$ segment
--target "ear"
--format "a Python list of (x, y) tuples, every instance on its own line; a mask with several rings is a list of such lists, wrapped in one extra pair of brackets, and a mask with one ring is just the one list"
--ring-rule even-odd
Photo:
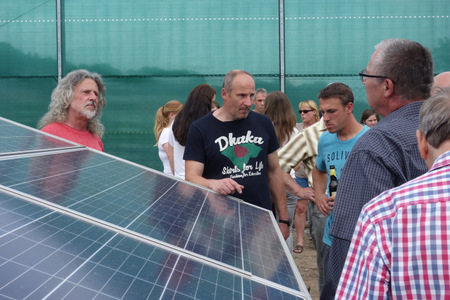
[(422, 159), (426, 161), (427, 157), (428, 159), (429, 151), (429, 147), (424, 134), (418, 130), (416, 132), (416, 136), (417, 138), (419, 151)]
[(67, 109), (70, 105), (72, 101), (73, 100), (67, 100), (65, 101), (64, 102), (64, 109)]
[(394, 92), (394, 84), (391, 79), (386, 79), (383, 81), (384, 87), (384, 95), (386, 98), (392, 96)]
[(227, 92), (225, 88), (222, 88), (221, 95), (222, 99), (225, 100), (227, 96)]
[(350, 102), (346, 105), (345, 109), (347, 113), (352, 114), (354, 105), (354, 103)]

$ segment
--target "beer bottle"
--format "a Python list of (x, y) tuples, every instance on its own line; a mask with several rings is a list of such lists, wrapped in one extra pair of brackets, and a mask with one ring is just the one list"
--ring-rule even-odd
[(334, 165), (330, 165), (330, 182), (328, 188), (330, 196), (335, 196), (337, 191), (338, 183), (335, 166)]

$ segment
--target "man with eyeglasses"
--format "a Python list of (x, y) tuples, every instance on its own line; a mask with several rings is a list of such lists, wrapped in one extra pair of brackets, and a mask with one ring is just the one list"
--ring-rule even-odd
[(331, 249), (324, 290), (321, 295), (321, 299), (333, 299), (342, 271), (355, 227), (363, 205), (382, 192), (402, 184), (425, 173), (427, 168), (419, 153), (417, 144), (416, 133), (419, 123), (419, 111), (423, 101), (430, 96), (430, 91), (433, 81), (433, 63), (430, 51), (417, 42), (401, 39), (386, 39), (375, 46), (375, 50), (366, 68), (359, 74), (365, 87), (369, 106), (377, 111), (384, 118), (378, 124), (359, 139), (353, 148), (341, 173), (333, 211), (333, 222), (330, 229), (330, 234), (334, 237)]

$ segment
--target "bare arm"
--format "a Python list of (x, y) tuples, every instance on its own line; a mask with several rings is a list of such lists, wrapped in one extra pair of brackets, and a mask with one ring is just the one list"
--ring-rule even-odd
[(328, 197), (326, 193), (327, 186), (328, 176), (327, 172), (322, 172), (318, 170), (316, 166), (315, 166), (312, 172), (314, 186), (314, 190), (316, 202), (316, 205), (323, 215), (328, 216), (333, 207), (328, 204), (328, 200), (334, 202), (334, 197)]
[(311, 201), (315, 202), (314, 195), (314, 191), (311, 187), (303, 188), (297, 184), (295, 180), (291, 177), (289, 173), (283, 172), (282, 173), (282, 174), (285, 186), (286, 189), (299, 198), (309, 200), (313, 200)]
[(174, 174), (174, 163), (173, 152), (173, 148), (168, 142), (163, 144), (163, 147), (168, 157), (172, 174)]
[[(268, 155), (267, 160), (268, 167), (267, 171), (269, 187), (272, 198), (273, 201), (280, 220), (289, 220), (289, 216), (287, 208), (286, 195), (283, 179), (283, 172), (280, 167), (278, 159), (278, 155), (276, 151)], [(279, 223), (279, 227), (282, 234), (286, 240), (289, 236), (289, 226), (283, 223)]]
[(214, 179), (207, 179), (202, 176), (204, 168), (204, 164), (203, 163), (191, 160), (185, 160), (185, 178), (186, 180), (197, 184), (211, 189), (223, 195), (228, 195), (237, 192), (241, 195), (244, 186), (238, 184), (237, 182), (230, 178), (226, 178), (218, 180)]

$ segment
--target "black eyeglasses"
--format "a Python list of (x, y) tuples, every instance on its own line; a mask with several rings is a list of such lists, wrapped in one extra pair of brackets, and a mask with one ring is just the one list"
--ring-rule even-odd
[(366, 69), (363, 69), (359, 74), (360, 78), (361, 76), (361, 81), (363, 82), (365, 81), (364, 77), (377, 78), (379, 78), (390, 79), (394, 84), (397, 83), (390, 78), (386, 76), (376, 75), (372, 75), (366, 74)]
[(315, 110), (311, 109), (309, 110), (299, 110), (300, 115), (301, 114), (304, 113), (305, 114), (309, 112), (310, 112)]

